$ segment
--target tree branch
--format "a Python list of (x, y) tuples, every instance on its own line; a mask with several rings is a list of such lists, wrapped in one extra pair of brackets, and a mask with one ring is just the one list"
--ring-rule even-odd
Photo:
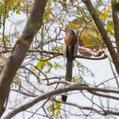
[[(89, 92), (97, 92), (110, 93), (119, 94), (119, 91), (117, 90), (113, 90), (101, 88), (97, 88), (96, 86), (96, 88), (90, 87), (86, 85), (75, 84), (70, 86), (69, 86), (65, 88), (59, 89), (52, 91), (49, 92), (41, 95), (41, 96), (35, 98), (26, 103), (21, 105), (17, 107), (13, 110), (7, 114), (8, 115), (3, 118), (4, 119), (10, 119), (17, 114), (22, 111), (24, 111), (29, 108), (33, 106), (34, 105), (39, 102), (55, 95), (60, 95), (58, 94), (64, 93), (68, 91), (72, 91), (81, 90), (79, 91), (87, 90)], [(115, 99), (114, 97), (113, 99)]]
[(5, 102), (7, 99), (9, 94), (10, 88), (10, 86), (17, 71), (23, 61), (25, 57), (26, 53), (28, 50), (33, 40), (34, 36), (38, 31), (41, 26), (42, 22), (43, 15), (45, 8), (47, 0), (35, 0), (32, 11), (29, 17), (24, 30), (21, 37), (19, 41), (15, 47), (10, 57), (9, 57), (3, 70), (0, 77), (0, 117), (1, 117), (5, 109)]
[(90, 0), (82, 0), (86, 6), (90, 13), (99, 31), (102, 37), (102, 38), (104, 41), (109, 51), (111, 56), (117, 72), (119, 75), (119, 59), (117, 54), (114, 48), (108, 35), (103, 25), (103, 24), (98, 16), (98, 14), (97, 14), (95, 9), (92, 4)]

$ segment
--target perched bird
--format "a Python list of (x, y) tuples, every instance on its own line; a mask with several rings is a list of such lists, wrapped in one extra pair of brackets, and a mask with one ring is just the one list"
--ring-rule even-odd
[[(78, 49), (78, 43), (77, 36), (73, 29), (65, 29), (64, 46), (65, 44), (64, 55), (67, 59), (66, 68), (66, 74), (65, 79), (66, 81), (70, 81), (71, 83), (72, 77), (72, 73), (73, 65), (73, 61), (76, 55), (77, 55)], [(62, 96), (62, 101), (66, 102), (67, 96), (68, 95), (64, 94)]]
[(77, 55), (78, 49), (78, 43), (77, 36), (73, 29), (65, 29), (65, 34), (64, 41), (65, 45), (64, 54), (65, 57), (73, 58)]

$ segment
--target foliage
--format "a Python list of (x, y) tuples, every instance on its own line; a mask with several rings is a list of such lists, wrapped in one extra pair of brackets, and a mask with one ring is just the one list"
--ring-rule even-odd
[(20, 14), (21, 4), (25, 1), (23, 0), (8, 0), (4, 1), (6, 0), (1, 0), (0, 3), (0, 26), (5, 23), (3, 23), (4, 21), (4, 19), (8, 18), (10, 14), (10, 11), (13, 15), (13, 13)]
[(51, 105), (49, 106), (49, 110), (52, 116), (53, 117), (57, 119), (61, 113), (61, 109), (62, 105), (60, 102), (53, 101)]

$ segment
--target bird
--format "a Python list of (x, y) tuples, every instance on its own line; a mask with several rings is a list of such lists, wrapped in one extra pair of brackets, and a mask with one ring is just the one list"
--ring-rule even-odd
[[(66, 68), (66, 73), (65, 80), (71, 82), (72, 81), (72, 77), (73, 63), (73, 59), (74, 61), (76, 54), (77, 56), (78, 50), (78, 39), (76, 34), (73, 29), (65, 29), (64, 45), (65, 46), (64, 51), (64, 55), (67, 59)], [(67, 98), (67, 96), (68, 95), (64, 94), (62, 96), (62, 101), (65, 102), (66, 102)]]
[(78, 43), (77, 36), (73, 29), (67, 29), (66, 27), (65, 32), (64, 42), (65, 46), (64, 51), (64, 56), (69, 58), (74, 59), (77, 54), (78, 50)]

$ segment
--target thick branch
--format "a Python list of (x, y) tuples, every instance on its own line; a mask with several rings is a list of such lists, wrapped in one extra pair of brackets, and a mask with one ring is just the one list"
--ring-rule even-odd
[(6, 63), (6, 64), (0, 77), (0, 116), (2, 115), (5, 109), (5, 102), (8, 97), (10, 88), (10, 86), (17, 71), (25, 57), (26, 53), (27, 52), (29, 48), (31, 43), (32, 43), (34, 36), (38, 31), (41, 26), (42, 22), (43, 15), (45, 8), (47, 0), (35, 0), (32, 11), (29, 17), (25, 28), (20, 39), (15, 48), (13, 52)]
[[(65, 103), (65, 104), (76, 107), (82, 110), (87, 110), (93, 112), (91, 113), (96, 112), (96, 113), (104, 116), (107, 115), (119, 115), (119, 114), (118, 110), (117, 112), (112, 110), (107, 109), (109, 110), (104, 109), (100, 110), (93, 107), (86, 106), (82, 106), (74, 103), (68, 102)], [(58, 100), (57, 102), (59, 102)]]
[(35, 98), (28, 102), (18, 107), (17, 107), (12, 111), (8, 113), (6, 117), (2, 118), (5, 119), (10, 119), (17, 114), (22, 111), (24, 111), (29, 108), (33, 106), (34, 105), (39, 102), (55, 95), (60, 95), (58, 94), (64, 93), (68, 91), (72, 91), (81, 90), (79, 91), (87, 90), (89, 92), (95, 92), (93, 91), (97, 92), (110, 93), (119, 94), (119, 91), (117, 90), (113, 90), (101, 88), (95, 88), (87, 86), (81, 85), (77, 85), (79, 84), (75, 85), (72, 85), (63, 89), (58, 89), (44, 94), (40, 96)]
[(97, 27), (102, 37), (102, 38), (104, 41), (109, 51), (115, 66), (118, 74), (119, 74), (119, 59), (117, 54), (116, 51), (115, 51), (110, 39), (103, 25), (103, 24), (98, 16), (98, 14), (97, 14), (95, 9), (92, 4), (90, 0), (81, 0), (84, 2), (88, 9)]

